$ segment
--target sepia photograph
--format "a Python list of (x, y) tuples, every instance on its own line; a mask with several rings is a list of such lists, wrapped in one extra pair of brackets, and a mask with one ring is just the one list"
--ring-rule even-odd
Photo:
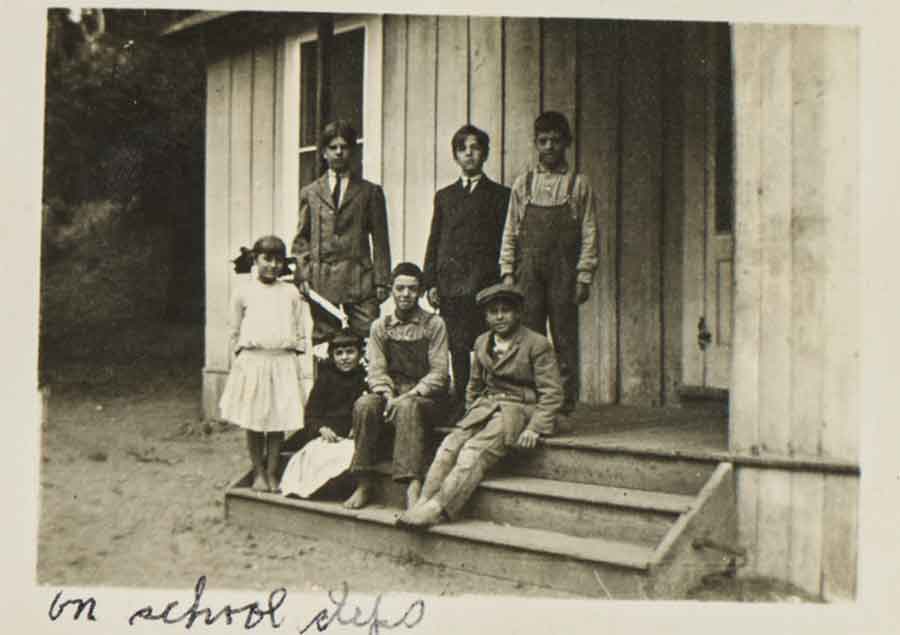
[[(136, 602), (128, 621), (277, 627), (289, 594), (317, 594), (324, 611), (288, 621), (302, 634), (331, 626), (428, 631), (426, 604), (431, 598), (664, 602), (854, 606), (860, 594), (864, 406), (860, 357), (864, 335), (861, 207), (863, 28), (847, 23), (510, 14), (363, 12), (317, 6), (287, 10), (203, 10), (98, 6), (42, 8), (44, 44), (37, 390), (40, 411), (35, 584), (54, 593), (50, 619), (88, 617), (98, 602), (76, 589), (177, 590), (178, 608)], [(235, 608), (203, 598), (222, 591), (269, 599)], [(350, 598), (378, 595), (370, 622), (351, 618)], [(382, 623), (377, 618), (382, 593), (416, 601), (390, 602)]]

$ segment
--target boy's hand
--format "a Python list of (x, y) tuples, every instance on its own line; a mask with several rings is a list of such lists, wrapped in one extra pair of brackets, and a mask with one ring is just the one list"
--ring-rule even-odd
[(502, 283), (506, 285), (514, 285), (515, 283), (515, 278), (513, 274), (507, 274), (503, 276), (502, 277)]
[(435, 308), (439, 307), (440, 303), (438, 292), (436, 286), (427, 291), (427, 298), (430, 304)]
[(575, 299), (576, 304), (582, 304), (588, 299), (590, 291), (590, 286), (586, 283), (578, 282), (576, 286)]
[(379, 303), (383, 303), (388, 299), (389, 293), (389, 287), (379, 286), (376, 289), (376, 298)]
[(530, 449), (536, 447), (539, 438), (539, 434), (531, 430), (525, 429), (520, 435), (516, 443), (517, 446)]
[(324, 426), (319, 430), (319, 435), (327, 442), (336, 442), (340, 440), (340, 438), (330, 427)]

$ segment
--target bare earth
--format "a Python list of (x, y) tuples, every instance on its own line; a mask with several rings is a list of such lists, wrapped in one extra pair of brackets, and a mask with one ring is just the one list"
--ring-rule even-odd
[[(115, 350), (103, 360), (73, 352), (48, 364), (49, 408), (43, 428), (38, 576), (40, 584), (193, 589), (199, 575), (207, 575), (209, 589), (271, 590), (281, 586), (296, 592), (338, 589), (345, 580), (355, 592), (394, 590), (439, 595), (470, 593), (566, 597), (564, 593), (366, 552), (323, 540), (307, 539), (267, 530), (249, 530), (224, 523), (223, 496), (226, 485), (248, 467), (242, 431), (220, 424), (205, 425), (200, 417), (200, 363), (193, 337), (202, 342), (202, 332), (195, 327), (166, 328), (143, 325), (120, 335), (132, 342), (131, 356)], [(92, 343), (84, 341), (85, 353)]]
[[(202, 328), (130, 322), (66, 333), (64, 340), (51, 341), (43, 352), (42, 381), (49, 395), (42, 437), (41, 496), (37, 577), (39, 584), (55, 585), (166, 588), (192, 591), (199, 576), (206, 575), (208, 591), (231, 589), (269, 591), (282, 586), (290, 592), (338, 591), (345, 581), (353, 592), (399, 591), (437, 596), (480, 594), (516, 596), (573, 597), (563, 592), (367, 552), (324, 540), (303, 538), (268, 530), (250, 530), (225, 523), (222, 498), (227, 484), (248, 468), (243, 432), (233, 427), (202, 422), (200, 404)], [(816, 599), (775, 581), (722, 578), (690, 592), (691, 597), (708, 600), (767, 601), (807, 601)]]

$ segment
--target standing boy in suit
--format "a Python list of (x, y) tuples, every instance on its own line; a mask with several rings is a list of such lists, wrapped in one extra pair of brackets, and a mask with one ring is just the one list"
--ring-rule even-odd
[(566, 161), (565, 154), (573, 139), (568, 122), (562, 113), (548, 111), (539, 115), (534, 124), (534, 142), (538, 157), (537, 164), (514, 181), (502, 242), (499, 263), (504, 282), (518, 284), (524, 295), (523, 324), (543, 335), (548, 320), (565, 393), (563, 413), (568, 414), (574, 409), (578, 396), (578, 305), (587, 300), (598, 260), (595, 199), (589, 182), (584, 176), (575, 172)]
[[(382, 188), (350, 172), (351, 159), (357, 143), (357, 133), (346, 121), (338, 120), (325, 125), (318, 146), (329, 168), (324, 175), (301, 190), (297, 233), (291, 251), (298, 258), (294, 279), (303, 292), (308, 286), (339, 307), (348, 315), (350, 329), (361, 338), (368, 337), (371, 324), (380, 314), (380, 305), (388, 298), (390, 281), (390, 253), (385, 198)], [(314, 343), (323, 342), (340, 330), (340, 323), (315, 303), (310, 303), (314, 326), (312, 339)]]
[(447, 326), (456, 398), (458, 403), (463, 403), (470, 372), (470, 354), (476, 337), (487, 329), (483, 313), (476, 305), (475, 298), (478, 291), (499, 281), (498, 257), (510, 194), (510, 189), (489, 179), (482, 170), (489, 153), (489, 135), (473, 125), (463, 125), (453, 136), (451, 142), (452, 155), (461, 172), (460, 179), (438, 191), (434, 199), (434, 210), (424, 263), (424, 281), (430, 304), (439, 308)]

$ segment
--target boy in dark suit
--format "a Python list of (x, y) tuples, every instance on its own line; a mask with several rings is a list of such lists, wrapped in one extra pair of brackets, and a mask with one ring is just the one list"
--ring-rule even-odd
[(435, 196), (432, 222), (424, 262), (424, 284), (427, 289), (429, 302), (439, 308), (447, 326), (456, 398), (460, 404), (464, 401), (470, 370), (470, 352), (476, 337), (487, 329), (483, 314), (476, 306), (475, 297), (478, 291), (499, 280), (498, 256), (510, 193), (508, 188), (491, 180), (481, 171), (489, 153), (489, 135), (474, 126), (465, 124), (454, 134), (451, 141), (452, 154), (461, 171), (460, 179), (438, 191)]
[[(298, 228), (291, 251), (297, 258), (295, 281), (303, 292), (310, 287), (335, 305), (341, 306), (348, 317), (350, 329), (359, 337), (366, 338), (373, 320), (379, 316), (380, 306), (389, 296), (390, 280), (390, 253), (385, 198), (382, 188), (350, 172), (352, 154), (356, 149), (357, 133), (347, 122), (339, 120), (325, 125), (320, 140), (320, 150), (328, 166), (327, 173), (300, 191)], [(317, 305), (310, 303), (314, 326), (312, 339), (314, 343), (323, 342), (340, 329), (340, 323)]]
[(426, 476), (417, 504), (398, 518), (398, 524), (416, 527), (428, 526), (447, 518), (455, 519), (488, 470), (506, 455), (511, 447), (534, 448), (541, 435), (554, 434), (557, 417), (563, 402), (563, 391), (553, 349), (545, 337), (521, 325), (523, 294), (516, 286), (498, 284), (484, 290), (477, 295), (478, 305), (483, 307), (490, 330), (476, 339), (474, 361), (466, 396), (466, 413), (440, 446)]

